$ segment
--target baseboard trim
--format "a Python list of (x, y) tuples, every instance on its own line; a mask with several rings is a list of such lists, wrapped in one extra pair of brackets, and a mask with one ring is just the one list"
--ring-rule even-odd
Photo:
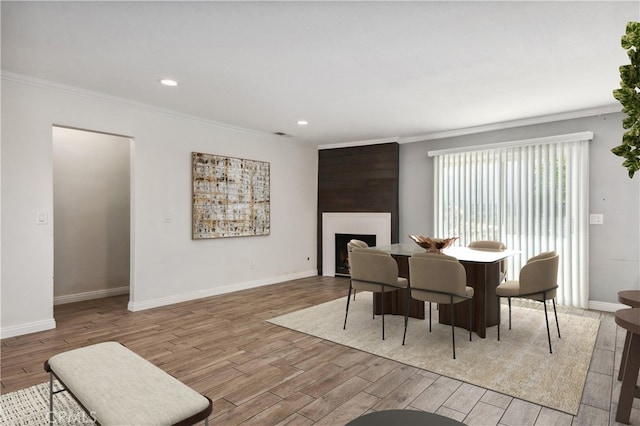
[(14, 326), (2, 327), (0, 330), (0, 338), (3, 339), (37, 332), (44, 331), (56, 328), (56, 323), (54, 319), (48, 319), (50, 320), (45, 320), (28, 323)]
[[(293, 274), (271, 278), (246, 282), (190, 293), (155, 299), (138, 303), (129, 302), (128, 307), (129, 311), (139, 311), (212, 296), (279, 283), (292, 280), (306, 278), (319, 275), (317, 269)], [(18, 325), (0, 328), (0, 335), (1, 339), (54, 329), (56, 325), (55, 318)], [(112, 289), (88, 292), (65, 296), (56, 297), (54, 301), (55, 305), (129, 293), (129, 286)], [(610, 312), (614, 312), (628, 307), (622, 304), (596, 301), (588, 301), (588, 309)]]
[(89, 300), (113, 296), (125, 294), (129, 293), (129, 285), (115, 288), (92, 291), (85, 292), (68, 295), (58, 296), (54, 298), (54, 305), (59, 305), (76, 302)]
[(628, 306), (622, 304), (616, 303), (605, 302), (595, 301), (588, 301), (588, 309), (593, 310), (597, 310), (607, 312), (614, 312), (620, 309), (628, 308)]
[[(155, 299), (138, 303), (129, 302), (128, 307), (129, 311), (139, 311), (212, 296), (279, 283), (292, 280), (306, 278), (319, 275), (316, 269), (293, 274), (246, 282), (204, 290), (196, 292)], [(8, 338), (57, 328), (55, 319), (41, 321), (0, 328), (0, 339)], [(129, 286), (125, 286), (111, 289), (87, 292), (71, 295), (61, 296), (54, 298), (54, 305), (69, 303), (129, 293)]]
[(198, 299), (232, 292), (270, 285), (292, 280), (305, 278), (318, 275), (318, 270), (314, 270), (264, 279), (240, 283), (208, 289), (191, 293), (180, 294), (161, 298), (154, 299), (142, 302), (129, 302), (128, 309), (134, 312)]

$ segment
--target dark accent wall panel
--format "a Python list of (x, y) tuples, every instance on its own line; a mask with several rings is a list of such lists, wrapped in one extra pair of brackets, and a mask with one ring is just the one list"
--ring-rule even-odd
[(394, 142), (382, 144), (321, 150), (319, 152), (318, 175), (318, 272), (322, 274), (322, 212), (391, 212), (391, 243), (397, 243), (399, 230), (399, 144)]

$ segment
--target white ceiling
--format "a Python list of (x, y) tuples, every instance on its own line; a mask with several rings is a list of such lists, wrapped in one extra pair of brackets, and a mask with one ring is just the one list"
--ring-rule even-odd
[[(187, 2), (183, 1), (101, 2), (1, 2), (2, 23), (1, 34), (3, 71), (117, 97), (258, 132), (283, 132), (306, 144), (326, 146), (357, 141), (388, 140), (408, 141), (466, 132), (471, 128), (532, 122), (549, 115), (574, 116), (620, 110), (611, 92), (619, 85), (618, 66), (629, 61), (619, 42), (627, 21), (640, 19), (640, 2), (636, 1), (539, 1), (459, 2), (455, 1), (371, 2), (358, 1), (308, 2)], [(162, 77), (176, 78), (180, 86), (171, 89), (157, 84)], [(310, 121), (306, 128), (295, 124), (301, 118)]]

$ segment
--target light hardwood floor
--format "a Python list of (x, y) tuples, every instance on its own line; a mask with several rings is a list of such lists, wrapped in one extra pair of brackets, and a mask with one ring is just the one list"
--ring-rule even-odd
[[(57, 329), (1, 340), (1, 385), (3, 394), (49, 380), (43, 369), (44, 361), (56, 353), (91, 344), (111, 340), (118, 341), (213, 400), (212, 425), (341, 425), (367, 412), (385, 409), (403, 408), (436, 412), (471, 425), (612, 425), (620, 386), (616, 379), (624, 333), (615, 324), (611, 313), (581, 311), (576, 314), (601, 317), (601, 324), (579, 413), (575, 417), (472, 385), (266, 323), (269, 318), (341, 297), (346, 297), (348, 282), (345, 278), (312, 277), (138, 312), (128, 312), (128, 295), (57, 306), (55, 310)], [(640, 402), (636, 398), (631, 418), (631, 424), (640, 424)]]

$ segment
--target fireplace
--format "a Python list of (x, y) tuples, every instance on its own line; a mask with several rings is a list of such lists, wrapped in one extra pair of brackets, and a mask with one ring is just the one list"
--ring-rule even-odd
[(353, 234), (335, 233), (335, 252), (336, 256), (335, 261), (335, 276), (350, 276), (347, 245), (350, 240), (355, 239), (365, 242), (369, 246), (376, 246), (376, 235), (372, 234)]
[[(387, 212), (356, 212), (328, 213), (322, 213), (322, 276), (336, 276), (336, 264), (338, 259), (336, 251), (336, 234), (365, 235), (371, 235), (375, 236), (375, 242), (368, 245), (387, 245), (391, 244), (391, 213)], [(366, 242), (368, 240), (361, 238), (357, 238)]]

